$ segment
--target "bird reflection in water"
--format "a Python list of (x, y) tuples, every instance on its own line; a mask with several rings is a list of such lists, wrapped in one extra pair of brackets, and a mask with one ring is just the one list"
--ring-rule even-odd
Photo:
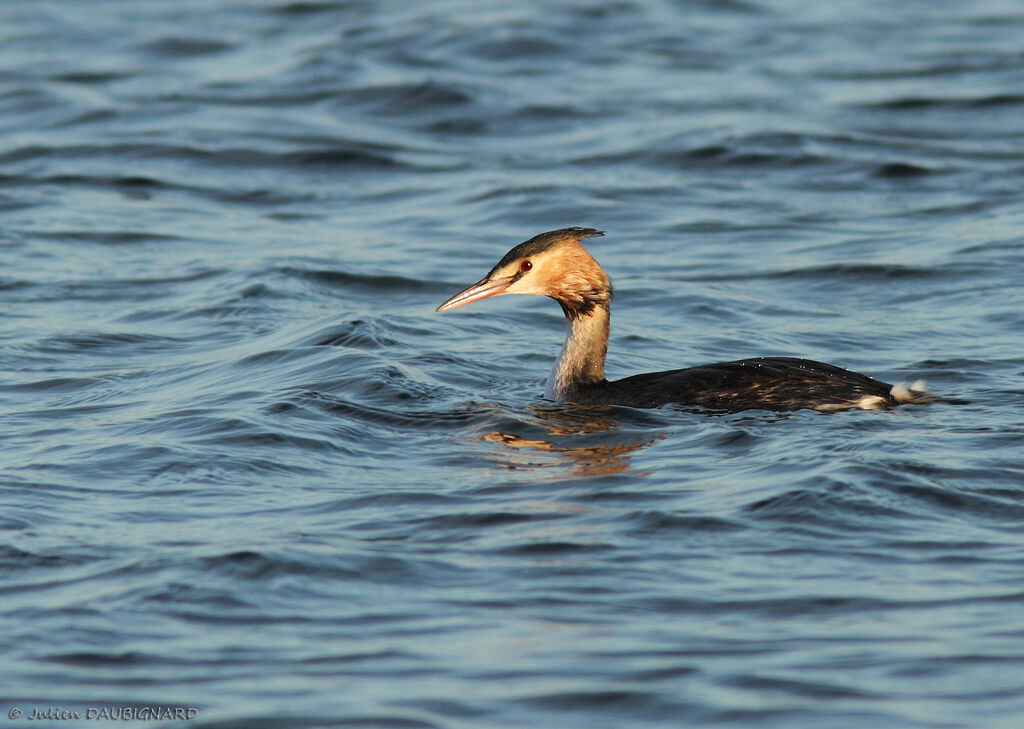
[[(515, 469), (533, 469), (555, 466), (568, 467), (577, 476), (603, 476), (630, 473), (644, 475), (634, 471), (630, 463), (631, 455), (661, 438), (661, 434), (642, 439), (632, 439), (619, 432), (621, 422), (607, 414), (613, 409), (606, 407), (528, 407), (528, 420), (521, 415), (517, 419), (527, 427), (542, 428), (551, 439), (524, 437), (514, 433), (495, 430), (482, 435), (479, 440), (504, 446), (506, 450), (497, 460), (507, 467)], [(538, 460), (537, 455), (550, 456), (548, 460)]]

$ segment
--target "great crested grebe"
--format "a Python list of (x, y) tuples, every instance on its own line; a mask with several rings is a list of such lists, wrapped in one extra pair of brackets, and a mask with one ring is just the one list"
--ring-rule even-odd
[(448, 299), (436, 309), (443, 311), (502, 294), (531, 294), (551, 297), (560, 304), (569, 326), (566, 341), (548, 379), (545, 396), (570, 403), (650, 408), (671, 403), (734, 411), (752, 409), (783, 411), (809, 408), (826, 411), (854, 408), (875, 409), (931, 400), (922, 383), (890, 385), (867, 376), (824, 363), (790, 357), (762, 357), (638, 375), (614, 381), (605, 380), (604, 367), (608, 343), (612, 285), (605, 271), (580, 243), (584, 239), (604, 234), (592, 228), (571, 227), (543, 233), (512, 248), (483, 279)]

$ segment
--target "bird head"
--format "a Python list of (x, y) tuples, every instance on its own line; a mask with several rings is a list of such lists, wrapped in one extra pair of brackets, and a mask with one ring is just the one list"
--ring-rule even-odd
[(589, 228), (571, 227), (543, 233), (512, 248), (483, 279), (453, 296), (439, 306), (436, 311), (445, 311), (487, 298), (505, 294), (521, 294), (549, 296), (559, 302), (568, 319), (573, 319), (587, 315), (598, 305), (608, 306), (612, 292), (607, 274), (581, 244), (582, 239), (604, 235), (601, 231)]

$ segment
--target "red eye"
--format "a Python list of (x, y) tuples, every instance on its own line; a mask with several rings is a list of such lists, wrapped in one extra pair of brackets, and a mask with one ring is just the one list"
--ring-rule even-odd
[(523, 272), (527, 272), (531, 270), (533, 266), (531, 260), (523, 260), (520, 265), (520, 270)]

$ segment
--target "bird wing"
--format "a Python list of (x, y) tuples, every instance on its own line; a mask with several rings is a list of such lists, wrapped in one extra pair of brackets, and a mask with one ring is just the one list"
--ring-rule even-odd
[(882, 398), (888, 403), (891, 399), (891, 385), (861, 374), (821, 362), (787, 357), (765, 357), (704, 365), (690, 368), (638, 375), (609, 383), (606, 387), (610, 403), (619, 402), (641, 407), (653, 407), (668, 403), (680, 403), (727, 410), (750, 409), (790, 410), (804, 408), (833, 409), (856, 406), (865, 397)]

